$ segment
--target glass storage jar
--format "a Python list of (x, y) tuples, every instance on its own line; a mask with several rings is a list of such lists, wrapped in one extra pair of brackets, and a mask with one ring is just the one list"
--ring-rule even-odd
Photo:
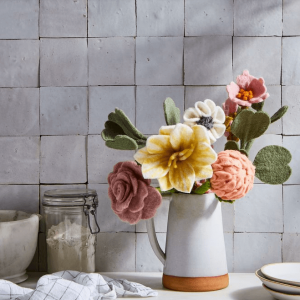
[(46, 226), (46, 236), (48, 273), (52, 273), (64, 270), (75, 270), (90, 273), (95, 272), (95, 261), (96, 233), (101, 232), (97, 222), (97, 213), (98, 199), (96, 190), (86, 189), (57, 189), (55, 190), (49, 190), (44, 193), (43, 202), (43, 208)]

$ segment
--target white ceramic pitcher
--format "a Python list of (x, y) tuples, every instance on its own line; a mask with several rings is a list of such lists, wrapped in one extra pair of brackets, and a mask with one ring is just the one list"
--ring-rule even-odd
[(158, 243), (155, 231), (154, 220), (152, 219), (147, 220), (147, 229), (150, 242), (155, 253), (164, 266), (163, 275), (163, 285), (167, 288), (174, 290), (185, 291), (209, 291), (221, 289), (227, 287), (229, 283), (222, 221), (221, 204), (215, 197), (213, 193), (201, 195), (176, 193), (174, 194), (170, 203), (167, 232), (166, 249), (164, 254)]

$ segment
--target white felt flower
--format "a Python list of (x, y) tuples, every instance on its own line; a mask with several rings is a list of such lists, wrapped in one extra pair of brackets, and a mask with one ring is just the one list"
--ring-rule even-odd
[(211, 144), (213, 144), (219, 138), (224, 134), (226, 127), (224, 124), (225, 120), (225, 114), (223, 110), (220, 106), (216, 106), (214, 102), (209, 99), (203, 101), (205, 102), (199, 101), (195, 103), (195, 108), (188, 108), (183, 115), (184, 123), (185, 124), (191, 127), (195, 125), (201, 125), (207, 128)]

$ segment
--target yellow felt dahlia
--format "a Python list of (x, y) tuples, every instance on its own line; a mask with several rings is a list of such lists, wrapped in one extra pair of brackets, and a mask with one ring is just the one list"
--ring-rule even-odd
[(213, 173), (211, 164), (215, 162), (217, 158), (217, 153), (210, 147), (210, 140), (206, 128), (200, 125), (193, 126), (192, 128), (187, 125), (179, 123), (173, 126), (164, 126), (160, 128), (159, 135), (153, 135), (147, 139), (146, 147), (139, 150), (134, 156), (135, 160), (142, 165), (142, 171), (144, 178), (151, 179), (158, 179), (162, 191), (166, 191), (174, 188), (179, 191), (186, 193), (190, 193), (195, 181), (212, 177)]

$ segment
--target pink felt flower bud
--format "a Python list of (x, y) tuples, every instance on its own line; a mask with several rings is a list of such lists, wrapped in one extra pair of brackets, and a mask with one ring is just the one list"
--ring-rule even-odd
[(136, 164), (138, 163), (131, 161), (117, 163), (114, 167), (113, 172), (109, 174), (108, 181), (109, 185), (108, 194), (111, 200), (111, 205), (113, 210), (121, 220), (134, 225), (142, 219), (151, 219), (155, 214), (162, 201), (162, 198), (160, 194), (154, 187), (150, 186), (151, 180), (145, 179), (142, 174), (141, 167)]
[(213, 175), (210, 180), (211, 184), (211, 189), (216, 195), (224, 200), (235, 200), (243, 197), (252, 189), (253, 185), (255, 172), (255, 168), (250, 160), (243, 154), (238, 151), (232, 150), (226, 150), (219, 153), (218, 157), (216, 162), (212, 164), (213, 171)]

